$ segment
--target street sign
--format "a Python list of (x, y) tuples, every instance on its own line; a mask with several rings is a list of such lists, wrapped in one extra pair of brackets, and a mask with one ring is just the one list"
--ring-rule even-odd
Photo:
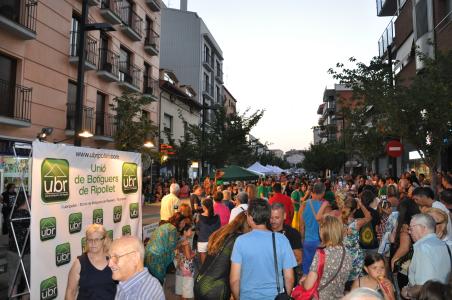
[(388, 156), (396, 158), (401, 156), (403, 152), (403, 145), (397, 140), (392, 140), (388, 142), (386, 146), (386, 152), (388, 155)]

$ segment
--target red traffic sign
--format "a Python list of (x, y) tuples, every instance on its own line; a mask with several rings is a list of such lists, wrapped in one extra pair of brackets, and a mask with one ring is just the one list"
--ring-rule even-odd
[(401, 156), (403, 152), (403, 145), (397, 140), (392, 140), (388, 142), (386, 146), (386, 152), (388, 155), (389, 156), (396, 158)]

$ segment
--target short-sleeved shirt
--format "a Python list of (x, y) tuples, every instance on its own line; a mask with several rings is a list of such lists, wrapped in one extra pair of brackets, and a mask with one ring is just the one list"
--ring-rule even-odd
[(289, 197), (283, 194), (279, 193), (275, 193), (274, 196), (269, 199), (270, 206), (271, 205), (276, 202), (284, 204), (286, 215), (285, 224), (290, 225), (291, 225), (294, 213), (294, 207), (292, 203), (292, 199)]
[(303, 248), (302, 247), (301, 236), (299, 231), (295, 229), (290, 226), (284, 224), (283, 229), (284, 230), (278, 232), (281, 233), (286, 236), (287, 240), (288, 239), (292, 249), (294, 250)]
[(115, 300), (149, 300), (147, 299), (164, 300), (165, 298), (163, 289), (159, 281), (149, 273), (146, 267), (144, 270), (134, 275), (126, 281), (118, 284), (116, 293)]
[(165, 221), (169, 219), (174, 213), (177, 209), (177, 207), (175, 210), (175, 206), (179, 206), (180, 202), (179, 198), (175, 195), (170, 193), (162, 198), (160, 212), (160, 219)]
[(222, 226), (228, 224), (230, 216), (230, 211), (228, 207), (222, 203), (220, 202), (214, 202), (214, 212), (220, 217), (221, 225)]
[(294, 190), (291, 194), (291, 199), (293, 199), (295, 203), (294, 206), (294, 210), (297, 211), (299, 210), (300, 204), (301, 195), (300, 191), (296, 190)]
[[(322, 286), (331, 280), (338, 270), (340, 268), (338, 275), (324, 288), (319, 293), (320, 299), (342, 299), (344, 292), (344, 287), (352, 267), (352, 258), (343, 247), (339, 246), (331, 247), (324, 248), (325, 254), (325, 262), (323, 275), (320, 281), (320, 286)], [(319, 258), (317, 251), (310, 268), (310, 271), (317, 273)], [(340, 266), (343, 251), (345, 251), (345, 257), (342, 266)]]
[(451, 263), (447, 249), (447, 244), (436, 237), (436, 235), (432, 233), (425, 236), (417, 241), (413, 246), (414, 251), (410, 266), (409, 267), (408, 276), (410, 285), (422, 285), (429, 280), (435, 280), (443, 283), (447, 282), (448, 275), (451, 270)]
[(447, 236), (449, 240), (452, 240), (452, 221), (450, 217), (449, 211), (445, 205), (439, 201), (435, 201), (434, 203), (433, 201), (432, 207), (435, 208), (439, 209), (446, 213), (448, 217), (447, 230)]
[[(241, 235), (235, 242), (231, 258), (232, 263), (241, 264), (240, 291), (240, 299), (253, 300), (273, 300), (277, 294), (276, 277), (274, 266), (274, 261), (272, 241), (272, 232), (264, 230), (257, 230), (255, 229), (248, 233)], [(288, 240), (285, 236), (279, 233), (275, 233), (275, 240), (279, 273), (279, 280), (282, 288), (283, 277), (282, 272), (283, 269), (291, 269), (297, 265), (296, 260)]]

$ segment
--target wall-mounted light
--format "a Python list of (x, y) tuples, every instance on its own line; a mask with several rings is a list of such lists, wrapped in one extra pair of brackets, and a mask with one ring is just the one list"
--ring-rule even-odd
[(44, 140), (53, 133), (53, 128), (51, 127), (44, 127), (46, 128), (42, 128), (40, 133), (37, 134), (37, 139), (38, 137), (39, 141), (43, 141)]
[(93, 134), (87, 130), (85, 130), (81, 132), (77, 135), (80, 137), (87, 138), (93, 137)]
[(149, 148), (154, 148), (154, 144), (150, 141), (145, 141), (145, 143), (143, 145), (144, 147)]

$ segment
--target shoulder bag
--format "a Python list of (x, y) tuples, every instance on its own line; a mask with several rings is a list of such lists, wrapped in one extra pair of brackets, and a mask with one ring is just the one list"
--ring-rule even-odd
[[(275, 239), (275, 234), (273, 231), (272, 233), (273, 255), (274, 257), (274, 265), (276, 277), (277, 289), (278, 293), (276, 297), (275, 296), (275, 300), (292, 300), (293, 298), (289, 296), (289, 294), (285, 291), (281, 292), (281, 289), (279, 279), (279, 274), (277, 262), (276, 244)], [(284, 275), (283, 277), (283, 283), (284, 281)]]

